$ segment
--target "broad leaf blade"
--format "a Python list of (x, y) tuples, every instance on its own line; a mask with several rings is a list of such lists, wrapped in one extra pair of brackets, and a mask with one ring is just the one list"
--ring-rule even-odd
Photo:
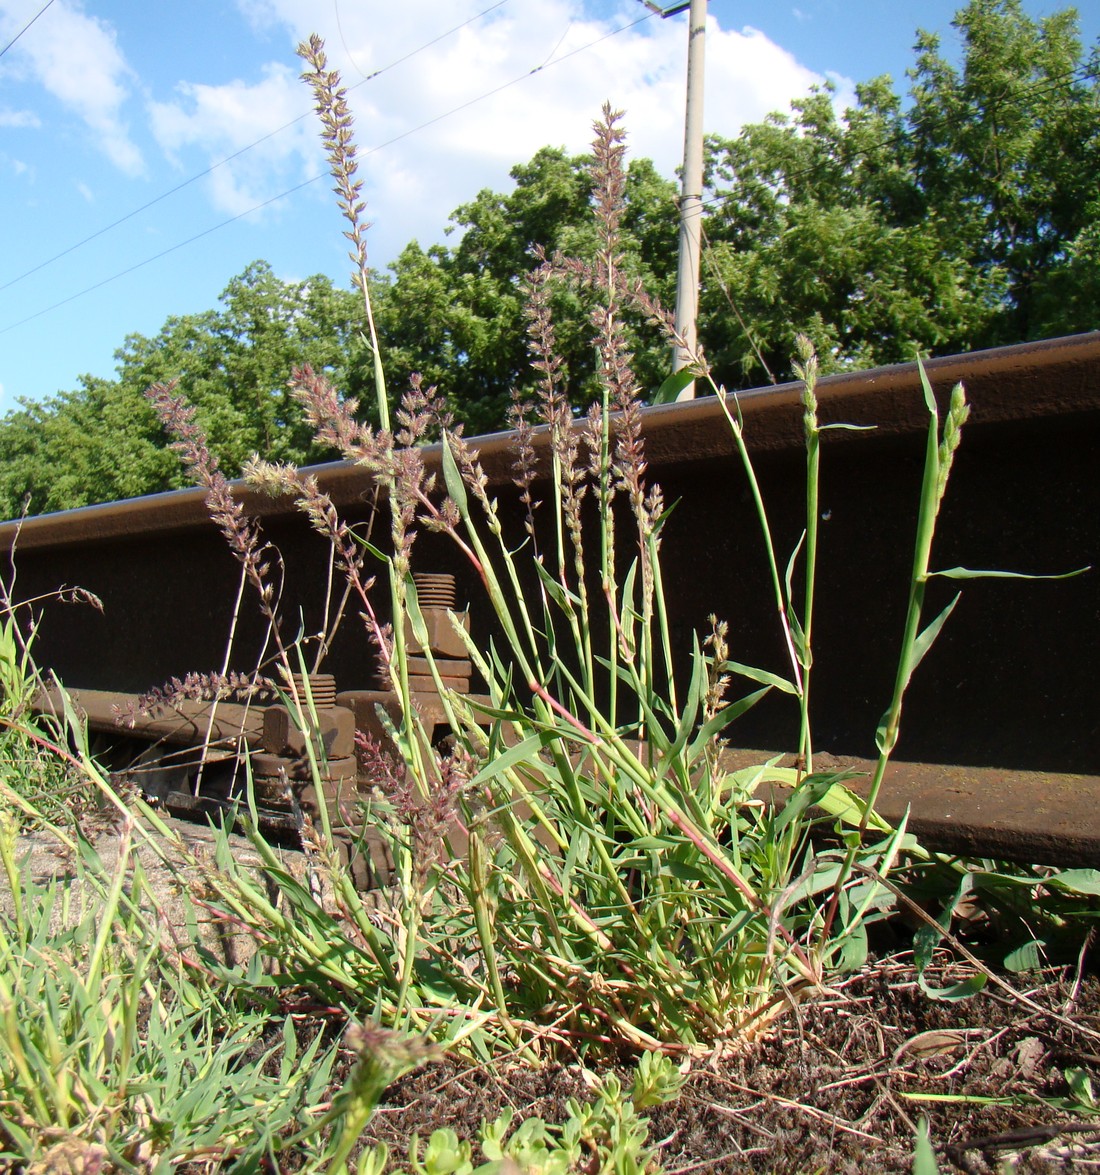
[(985, 988), (987, 978), (983, 972), (977, 972), (968, 978), (947, 988), (939, 988), (929, 985), (922, 971), (918, 978), (921, 989), (930, 999), (942, 1001), (954, 1001), (971, 998)]
[(756, 704), (770, 691), (770, 687), (765, 687), (726, 706), (701, 726), (691, 745), (688, 756), (690, 762), (694, 762), (710, 740), (727, 726)]
[(442, 442), (442, 463), (445, 482), (448, 494), (455, 502), (463, 518), (468, 520), (468, 500), (464, 483), (452, 450), (450, 436), (445, 431)]
[(773, 828), (778, 832), (793, 820), (799, 818), (809, 808), (820, 803), (840, 780), (854, 777), (857, 773), (852, 771), (815, 773), (804, 777), (775, 819)]
[(721, 666), (722, 672), (729, 672), (777, 689), (792, 695), (797, 695), (797, 689), (790, 681), (769, 671), (732, 661), (724, 661)]
[(1047, 944), (1041, 940), (1031, 939), (1007, 953), (1004, 959), (1004, 965), (1008, 970), (1016, 973), (1038, 971), (1042, 965), (1041, 951)]
[(660, 387), (654, 394), (650, 401), (651, 405), (664, 404), (674, 402), (679, 394), (683, 390), (697, 378), (696, 374), (690, 366), (670, 374), (662, 383)]
[(470, 782), (470, 787), (475, 787), (492, 779), (518, 764), (536, 758), (544, 743), (543, 736), (536, 734), (528, 737), (501, 754), (494, 757)]
[(939, 1169), (934, 1149), (930, 1137), (928, 1119), (923, 1115), (918, 1124), (913, 1159), (913, 1175), (938, 1175)]
[(1100, 871), (1088, 868), (1082, 868), (1063, 871), (1048, 878), (1044, 879), (1044, 884), (1050, 886), (1076, 894), (1093, 896), (1100, 895)]

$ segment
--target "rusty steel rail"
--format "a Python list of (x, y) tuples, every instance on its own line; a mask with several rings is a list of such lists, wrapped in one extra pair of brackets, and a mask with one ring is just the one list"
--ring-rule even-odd
[[(915, 820), (928, 837), (1004, 855), (1100, 864), (1100, 712), (1093, 679), (1100, 656), (1100, 588), (1093, 572), (1065, 582), (983, 580), (965, 584), (962, 602), (912, 682), (898, 750), (881, 802), (889, 813), (913, 799)], [(221, 664), (239, 570), (207, 517), (200, 490), (187, 490), (0, 524), (0, 546), (15, 550), (19, 595), (29, 599), (65, 584), (85, 587), (104, 600), (105, 614), (50, 604), (35, 654), (73, 688), (140, 693), (175, 676)], [(955, 381), (964, 380), (972, 410), (938, 526), (934, 565), (1059, 572), (1100, 561), (1100, 331), (1085, 335), (933, 360), (926, 367), (941, 406)], [(927, 419), (915, 364), (826, 377), (817, 385), (821, 422), (874, 425), (874, 432), (827, 432), (823, 444), (813, 718), (817, 749), (846, 762), (873, 756), (873, 731), (890, 695), (905, 605)], [(728, 426), (714, 396), (643, 411), (648, 474), (678, 506), (666, 528), (663, 547), (673, 635), (684, 649), (712, 611), (729, 620), (735, 659), (782, 671), (783, 660), (755, 516)], [(798, 384), (740, 392), (737, 399), (782, 562), (795, 547), (804, 526), (804, 457)], [(235, 488), (284, 557), (284, 613), (313, 633), (320, 624), (328, 548), (287, 503)], [(474, 633), (489, 633), (493, 624), (469, 571), (442, 537), (425, 533), (415, 547), (422, 569), (453, 573)], [(342, 462), (312, 470), (348, 520), (369, 526), (373, 507), (365, 473)], [(742, 747), (791, 747), (794, 725), (782, 698), (768, 699), (733, 728)], [(521, 509), (511, 485), (511, 434), (498, 434), (473, 441), (507, 521), (522, 527)], [(325, 664), (341, 691), (371, 691), (372, 654), (364, 635), (348, 627)], [(246, 608), (238, 626), (233, 668), (251, 669), (264, 634)], [(954, 594), (952, 584), (934, 580), (927, 592), (930, 617)], [(428, 448), (426, 462), (439, 466), (439, 448)], [(545, 433), (535, 443), (545, 463)]]
[[(925, 365), (943, 406), (950, 387), (963, 380), (971, 405), (971, 428), (984, 425), (1027, 424), (1041, 419), (1096, 413), (1100, 404), (1100, 337), (1098, 332), (930, 360)], [(0, 550), (47, 548), (210, 528), (202, 490), (185, 489), (29, 518), (22, 523), (0, 523)], [(923, 434), (927, 421), (913, 363), (821, 378), (817, 390), (821, 421), (873, 426), (879, 438)], [(737, 451), (716, 398), (704, 395), (695, 400), (645, 409), (643, 423), (649, 467), (658, 473), (671, 467), (732, 460)], [(790, 383), (738, 393), (748, 447), (753, 452), (800, 450), (803, 442), (800, 384)], [(361, 509), (365, 482), (362, 471), (345, 462), (332, 462), (309, 469), (339, 508)], [(513, 433), (497, 433), (471, 441), (494, 488), (511, 482)], [(284, 517), (294, 512), (291, 503), (274, 501), (234, 483), (249, 512), (260, 518)], [(424, 449), (428, 468), (439, 469), (439, 445)], [(534, 446), (545, 455), (546, 429), (537, 429)]]

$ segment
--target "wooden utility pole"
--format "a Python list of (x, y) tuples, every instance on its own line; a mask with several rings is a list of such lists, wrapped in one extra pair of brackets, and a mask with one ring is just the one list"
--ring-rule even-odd
[[(663, 8), (649, 0), (640, 0), (644, 5), (665, 18), (690, 9), (685, 122), (685, 140), (680, 211), (679, 249), (675, 324), (678, 333), (687, 346), (675, 346), (673, 354), (673, 370), (678, 371), (688, 365), (696, 344), (696, 327), (700, 278), (703, 165), (704, 56), (707, 0), (692, 0)], [(678, 399), (694, 398), (694, 380), (679, 393)]]
[[(704, 55), (707, 0), (690, 0), (684, 161), (681, 198), (676, 318), (676, 329), (687, 345), (675, 348), (673, 366), (678, 371), (687, 365), (695, 348), (700, 277), (703, 164)], [(680, 392), (678, 399), (694, 398), (695, 391), (693, 382)]]

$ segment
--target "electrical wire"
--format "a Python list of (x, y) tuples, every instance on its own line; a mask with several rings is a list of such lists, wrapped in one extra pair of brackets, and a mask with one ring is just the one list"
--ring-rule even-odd
[(566, 38), (571, 30), (575, 21), (570, 20), (565, 29), (553, 47), (543, 63), (544, 66), (550, 62), (559, 48)]
[[(39, 318), (175, 252), (287, 197), (326, 177), (329, 172), (322, 172), (186, 239), (175, 244), (57, 302), (0, 329), (2, 335)], [(652, 14), (648, 14), (609, 32), (551, 61), (535, 67), (483, 93), (358, 154), (360, 159), (383, 150), (512, 87), (529, 78), (652, 18)]]
[(47, 2), (36, 14), (0, 51), (0, 57), (3, 57), (12, 47), (51, 6), (55, 0), (47, 0)]
[[(68, 304), (200, 240), (315, 183), (327, 174), (323, 172), (306, 180), (55, 303), (0, 329), (0, 336)], [(551, 61), (547, 61), (483, 93), (360, 153), (361, 158), (381, 151), (504, 91), (541, 72), (653, 18), (656, 13), (651, 11)], [(110, 230), (309, 116), (307, 112), (199, 173), (17, 278), (0, 287), (2, 291)], [(1040, 96), (1067, 87), (1072, 80), (1087, 80), (1099, 76), (1095, 71), (1083, 66), (1027, 88), (1021, 96)], [(499, 0), (495, 4), (363, 79), (348, 91), (355, 89), (504, 4), (508, 0)], [(896, 144), (912, 133), (911, 129), (880, 140), (853, 157), (858, 159), (884, 147)], [(827, 160), (789, 174), (786, 178), (787, 183), (810, 176), (830, 165)], [(735, 192), (727, 195), (716, 195), (700, 202), (700, 216), (703, 208), (728, 203), (736, 198)]]
[(132, 265), (47, 307), (1, 329), (0, 334), (4, 334), (106, 286), (195, 242), (255, 212), (263, 209), (312, 184), (323, 176), (318, 175), (229, 218)]

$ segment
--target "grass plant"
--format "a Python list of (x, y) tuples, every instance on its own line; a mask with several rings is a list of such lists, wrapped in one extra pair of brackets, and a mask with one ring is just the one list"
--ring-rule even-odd
[[(0, 917), (0, 1141), (14, 1161), (165, 1171), (186, 1161), (250, 1170), (291, 1155), (304, 1171), (381, 1173), (391, 1160), (385, 1148), (357, 1150), (363, 1130), (394, 1077), (448, 1049), (485, 1061), (640, 1057), (632, 1090), (606, 1075), (560, 1126), (505, 1117), (483, 1126), (477, 1145), (445, 1130), (412, 1145), (407, 1161), (413, 1172), (656, 1171), (639, 1110), (677, 1095), (676, 1059), (741, 1045), (868, 957), (868, 927), (895, 904), (898, 860), (930, 860), (902, 827), (890, 828), (873, 810), (897, 740), (907, 685), (951, 612), (922, 618), (927, 581), (997, 573), (931, 570), (935, 525), (968, 409), (961, 386), (953, 391), (944, 422), (922, 368), (929, 438), (896, 684), (877, 734), (880, 755), (866, 803), (847, 789), (845, 773), (815, 771), (810, 709), (822, 435), (815, 394), (816, 360), (807, 342), (798, 342), (806, 447), (806, 533), (782, 567), (736, 398), (718, 394), (755, 508), (788, 670), (781, 674), (738, 662), (721, 619), (693, 638), (682, 673), (671, 625), (660, 547), (674, 516), (647, 475), (641, 400), (623, 325), (628, 310), (682, 346), (668, 317), (625, 272), (617, 238), (624, 197), (624, 137), (617, 117), (606, 107), (592, 146), (597, 255), (584, 259), (537, 253), (527, 282), (529, 350), (538, 388), (514, 403), (516, 492), (527, 516), (515, 531), (439, 392), (417, 382), (391, 407), (370, 305), (363, 211), (351, 120), (340, 82), (315, 38), (300, 48), (320, 117), (374, 354), (380, 429), (368, 427), (322, 373), (297, 369), (291, 384), (320, 440), (360, 467), (389, 510), (388, 541), (372, 539), (344, 520), (308, 471), (251, 461), (252, 485), (292, 499), (323, 538), (355, 604), (400, 708), (378, 713), (387, 738), (362, 742), (362, 824), (389, 843), (394, 881), (385, 893), (363, 894), (337, 850), (333, 814), (323, 801), (302, 829), (314, 876), (297, 877), (262, 836), (251, 787), (237, 813), (265, 867), (262, 881), (236, 860), (223, 830), (203, 885), (206, 910), (252, 937), (257, 953), (247, 966), (228, 965), (197, 938), (167, 950), (132, 843), (184, 851), (155, 812), (122, 796), (95, 763), (70, 702), (60, 728), (36, 727), (28, 702), (41, 683), (7, 588), (0, 637), (2, 803), (0, 859), (14, 902)], [(268, 625), (269, 676), (305, 732), (318, 726), (303, 639), (287, 637), (279, 610), (281, 561), (217, 467), (191, 409), (173, 384), (148, 393), (227, 541)], [(449, 690), (433, 654), (414, 576), (417, 535), (428, 530), (448, 539), (495, 617), (489, 644), (454, 625), (486, 687), (481, 699)], [(733, 723), (773, 689), (789, 695), (798, 711), (797, 766), (726, 771), (721, 749)], [(59, 829), (32, 783), (39, 758), (93, 790), (121, 819), (118, 865), (105, 872), (78, 828)], [(550, 308), (561, 288), (589, 302), (602, 396), (586, 413), (571, 406)], [(78, 909), (61, 885), (36, 883), (20, 865), (14, 813), (55, 826), (98, 899)], [(288, 1011), (303, 994), (347, 1024), (348, 1078), (325, 1105), (339, 1047), (322, 1033), (303, 1044)], [(422, 648), (446, 714), (447, 739), (426, 726), (409, 687), (409, 648)], [(957, 900), (982, 879), (1005, 890), (1060, 885), (1048, 876), (1015, 881), (957, 863)], [(326, 766), (319, 741), (305, 740), (319, 796)], [(1097, 879), (1076, 870), (1061, 888), (1091, 894)], [(787, 787), (784, 805), (763, 802), (762, 784)], [(677, 379), (712, 380), (698, 352), (686, 374)], [(919, 1162), (931, 1170), (925, 1132)]]
[[(377, 388), (383, 427), (373, 431), (320, 373), (299, 369), (291, 383), (319, 437), (363, 468), (388, 499), (391, 524), (388, 549), (369, 543), (346, 525), (310, 475), (253, 460), (247, 474), (255, 486), (292, 497), (336, 551), (402, 710), (387, 746), (364, 749), (376, 787), (366, 817), (390, 838), (397, 879), (386, 915), (380, 919), (335, 869), (342, 916), (336, 919), (271, 862), (284, 899), (278, 908), (239, 880), (219, 896), (231, 916), (262, 925), (283, 983), (307, 981), (353, 1009), (370, 1005), (381, 1022), (488, 1054), (504, 1047), (529, 1056), (632, 1048), (693, 1051), (752, 1036), (815, 988), (866, 958), (866, 931), (893, 899), (880, 882), (911, 842), (845, 789), (843, 775), (813, 772), (808, 706), (820, 436), (812, 352), (802, 352), (808, 468), (805, 591), (800, 609), (792, 596), (796, 553), (782, 574), (735, 398), (720, 396), (757, 509), (791, 673), (785, 677), (733, 661), (721, 622), (693, 641), (690, 673), (677, 679), (659, 549), (670, 512), (647, 477), (640, 400), (622, 323), (627, 305), (673, 336), (668, 316), (623, 274), (617, 234), (623, 203), (623, 132), (609, 108), (598, 126), (592, 164), (599, 246), (594, 260), (538, 255), (528, 284), (530, 352), (540, 382), (533, 403), (515, 402), (517, 483), (529, 510), (524, 533), (511, 535), (473, 448), (453, 425), (437, 393), (414, 382), (391, 419), (379, 358)], [(449, 691), (428, 652), (450, 728), (449, 747), (441, 751), (422, 722), (408, 690), (407, 639), (429, 644), (412, 572), (419, 529), (445, 534), (468, 565), (495, 615), (496, 633), (489, 649), (463, 635), (471, 659), (487, 684), (488, 704)], [(370, 303), (352, 125), (338, 79), (316, 39), (303, 47), (360, 287)], [(801, 769), (724, 772), (719, 751), (730, 724), (773, 688), (790, 693), (801, 708)], [(603, 396), (582, 418), (572, 409), (554, 339), (551, 292), (562, 284), (590, 300)], [(179, 396), (159, 387), (150, 395), (201, 484), (212, 484), (203, 442)], [(244, 565), (253, 569), (262, 606), (271, 608), (257, 527), (224, 502), (215, 508)], [(941, 497), (964, 413), (961, 388), (942, 440), (931, 395), (928, 483)], [(908, 631), (883, 754), (889, 757), (906, 683), (937, 628)], [(549, 466), (544, 507), (534, 502), (533, 423), (545, 426)], [(778, 781), (792, 787), (780, 810), (755, 799), (760, 783)], [(809, 835), (822, 819), (839, 825), (841, 845), (821, 848)], [(440, 437), (441, 485), (426, 464), (422, 442)], [(376, 606), (363, 558), (374, 559), (383, 592)], [(922, 505), (920, 541), (927, 549), (936, 517)], [(323, 804), (319, 814), (322, 845), (331, 833)], [(279, 645), (288, 681), (294, 650)], [(734, 680), (749, 683), (741, 696), (728, 696)], [(692, 374), (710, 379), (698, 355)]]
[(59, 821), (69, 826), (96, 808), (99, 798), (80, 770), (51, 753), (42, 743), (58, 737), (60, 727), (56, 721), (35, 712), (33, 704), (37, 695), (49, 685), (37, 667), (33, 653), (40, 608), (51, 599), (69, 605), (102, 606), (97, 598), (83, 589), (61, 589), (44, 598), (16, 602), (15, 548), (13, 544), (10, 572), (0, 576), (0, 808), (25, 826)]
[[(278, 1149), (280, 1135), (309, 1125), (309, 1113), (327, 1087), (335, 1054), (320, 1034), (301, 1049), (289, 1018), (273, 1033), (265, 1012), (242, 1001), (230, 1001), (168, 947), (146, 892), (143, 871), (133, 852), (133, 826), (123, 827), (116, 866), (108, 874), (86, 840), (77, 839), (76, 884), (36, 882), (20, 865), (13, 821), (0, 819), (0, 855), (14, 901), (12, 913), (0, 916), (0, 1160), (39, 1164), (42, 1170), (166, 1171), (187, 1160), (247, 1165)], [(276, 1055), (279, 1064), (269, 1073), (265, 1063)], [(256, 1121), (256, 1105), (265, 1106), (263, 1120)]]

